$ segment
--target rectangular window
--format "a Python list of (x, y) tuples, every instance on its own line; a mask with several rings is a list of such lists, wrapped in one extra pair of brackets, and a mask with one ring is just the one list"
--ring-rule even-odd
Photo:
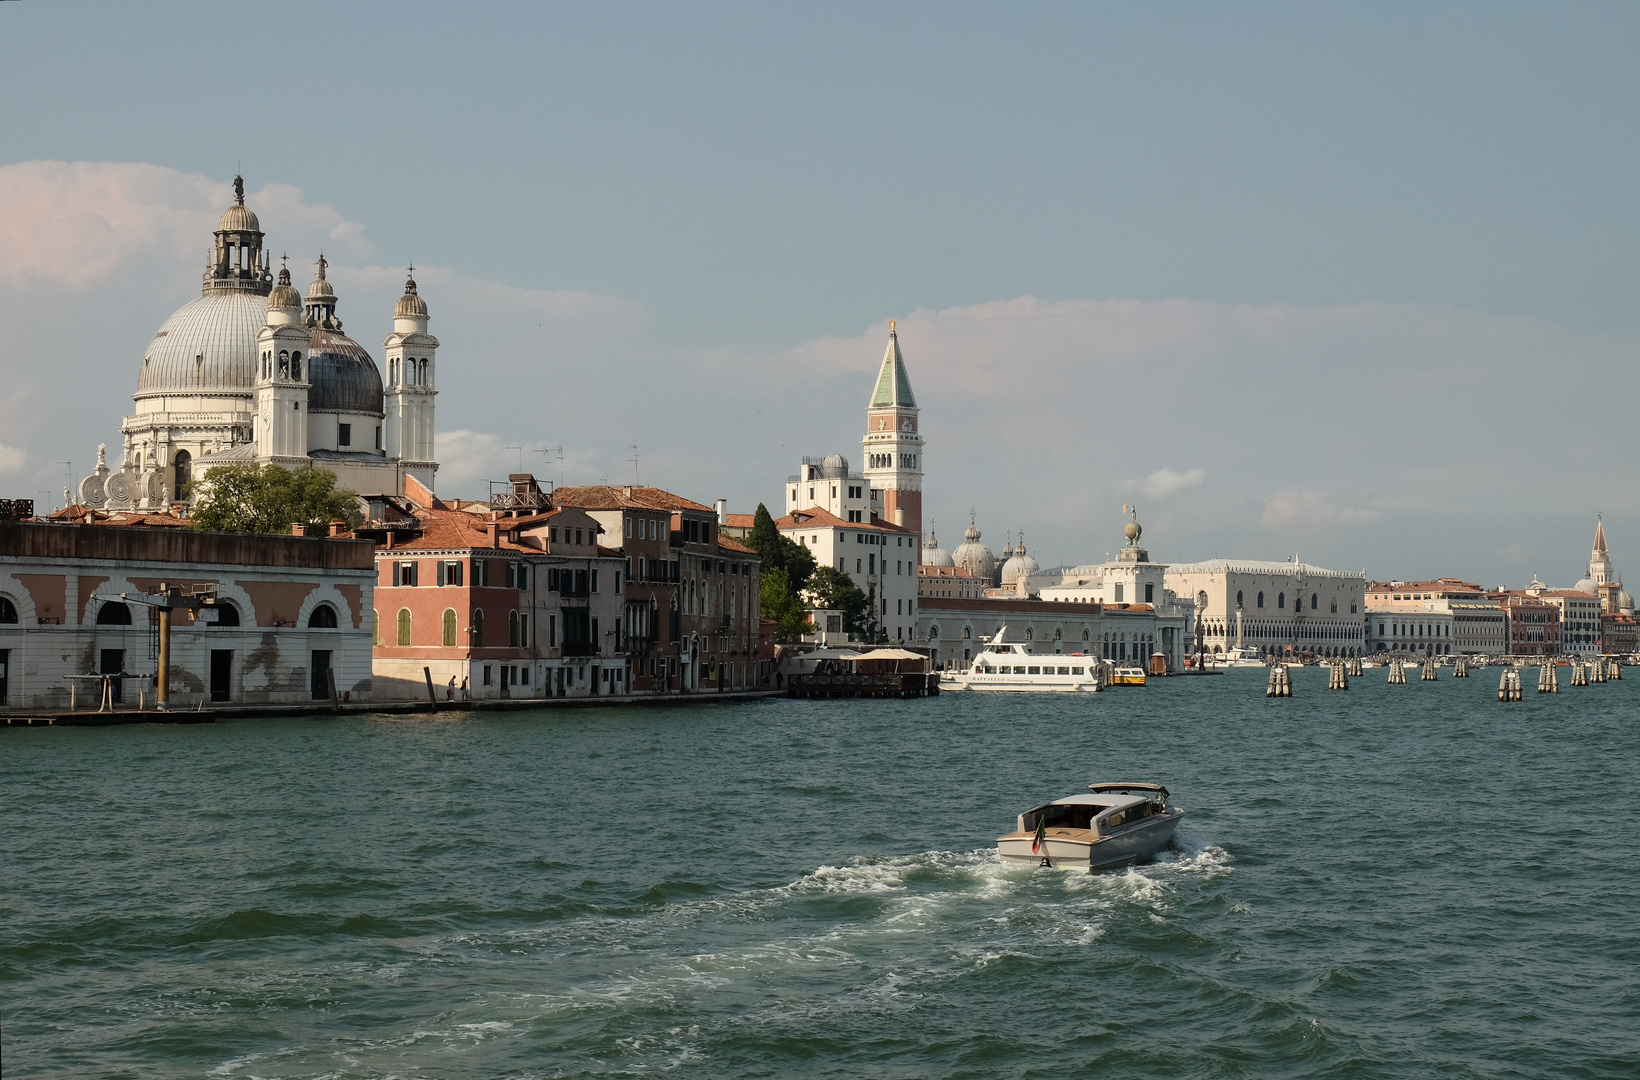
[(394, 585), (406, 587), (415, 587), (417, 583), (417, 562), (401, 562), (396, 564)]
[(625, 524), (625, 535), (628, 539), (633, 537), (633, 523), (632, 519), (626, 519)]
[(554, 613), (549, 616), (549, 648), (555, 648), (557, 645), (557, 636), (556, 629), (557, 617)]
[(482, 684), (487, 686), (493, 683), (492, 665), (486, 664), (483, 668)]
[(529, 614), (521, 614), (519, 618), (520, 636), (520, 647), (529, 648)]
[(506, 577), (506, 587), (510, 589), (517, 588), (517, 574), (518, 564), (510, 561), (506, 563), (505, 579)]
[(599, 620), (593, 617), (590, 621), (590, 644), (595, 655), (601, 655), (601, 640), (598, 633), (599, 629)]
[(375, 426), (375, 449), (379, 451), (383, 449), (382, 438), (382, 430), (380, 425)]
[(616, 569), (614, 577), (614, 591), (618, 594), (621, 590), (621, 571)]
[(351, 445), (351, 424), (347, 423), (338, 423), (338, 447), (345, 447)]
[(592, 569), (590, 576), (590, 591), (594, 593), (598, 592), (598, 569)]
[(557, 526), (551, 526), (549, 532), (550, 542), (554, 544), (558, 542), (558, 530)]

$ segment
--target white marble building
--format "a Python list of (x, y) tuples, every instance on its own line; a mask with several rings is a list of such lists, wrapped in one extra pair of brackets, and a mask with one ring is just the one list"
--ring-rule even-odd
[(276, 285), (257, 216), (244, 203), (243, 182), (235, 177), (236, 199), (219, 220), (200, 295), (176, 311), (157, 331), (142, 358), (133, 413), (123, 421), (120, 460), (111, 467), (100, 449), (97, 471), (80, 482), (78, 502), (98, 510), (161, 509), (186, 497), (186, 486), (214, 464), (238, 461), (317, 466), (337, 473), (340, 486), (364, 493), (402, 493), (402, 476), (412, 475), (431, 490), (434, 478), (434, 410), (437, 339), (428, 334), (428, 310), (411, 279), (393, 312), (393, 330), (383, 342), (387, 381), (366, 349), (343, 333), (324, 258), (305, 298), (291, 286), (288, 269), (281, 268)]

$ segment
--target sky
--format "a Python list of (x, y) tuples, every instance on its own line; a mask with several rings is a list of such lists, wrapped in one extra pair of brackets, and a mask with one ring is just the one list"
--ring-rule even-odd
[(865, 4), (331, 5), (279, 20), (258, 9), (206, 4), (94, 5), (23, 0), (1, 4), (0, 221), (0, 493), (53, 503), (118, 437), (145, 347), (168, 314), (197, 294), (205, 250), (238, 170), (275, 255), (287, 252), (299, 288), (323, 250), (347, 332), (377, 353), (411, 262), (439, 339), (440, 493), (470, 497), (521, 465), (552, 481), (656, 484), (743, 512), (779, 500), (801, 457), (841, 451), (858, 467), (865, 408), (893, 318), (922, 412), (926, 511), (949, 550), (974, 515), (994, 551), (1018, 530), (1043, 566), (1101, 560), (1120, 545), (1124, 503), (1136, 505), (1155, 560), (1288, 557), (1386, 579), (1456, 575), (1485, 584), (1570, 583), (1583, 574), (1597, 514), (1604, 514), (1615, 563), (1640, 568), (1640, 493), (1632, 480), (1640, 295), (1640, 7), (1617, 4)]

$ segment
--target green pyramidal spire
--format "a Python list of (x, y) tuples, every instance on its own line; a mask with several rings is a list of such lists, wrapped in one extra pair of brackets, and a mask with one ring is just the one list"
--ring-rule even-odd
[(889, 339), (870, 407), (917, 407), (898, 344), (895, 322), (891, 319)]

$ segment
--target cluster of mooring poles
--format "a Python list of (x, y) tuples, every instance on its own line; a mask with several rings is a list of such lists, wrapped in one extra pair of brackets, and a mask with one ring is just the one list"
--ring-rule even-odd
[(1522, 700), (1522, 691), (1520, 670), (1512, 665), (1505, 668), (1500, 679), (1498, 698), (1500, 702), (1518, 702)]
[(1437, 675), (1435, 662), (1431, 659), (1426, 659), (1422, 666), (1421, 681), (1437, 681)]
[(1345, 662), (1341, 660), (1337, 660), (1329, 664), (1329, 690), (1349, 690), (1348, 677)]
[(1278, 664), (1271, 667), (1269, 674), (1267, 688), (1267, 697), (1292, 697), (1291, 681), (1287, 664)]
[(1358, 656), (1349, 659), (1348, 663), (1349, 667), (1348, 674), (1354, 677), (1360, 677), (1363, 673), (1363, 666), (1362, 659)]
[(1575, 687), (1581, 687), (1590, 685), (1590, 672), (1589, 667), (1578, 661), (1574, 661), (1571, 666), (1570, 686)]
[(1553, 660), (1544, 662), (1540, 667), (1540, 672), (1537, 690), (1539, 694), (1546, 693), (1559, 693), (1559, 684)]
[(1469, 671), (1466, 657), (1462, 655), (1458, 655), (1454, 660), (1454, 665), (1453, 678), (1465, 678), (1469, 677)]
[(1405, 685), (1407, 681), (1403, 662), (1399, 659), (1393, 659), (1390, 664), (1387, 682), (1391, 685)]

